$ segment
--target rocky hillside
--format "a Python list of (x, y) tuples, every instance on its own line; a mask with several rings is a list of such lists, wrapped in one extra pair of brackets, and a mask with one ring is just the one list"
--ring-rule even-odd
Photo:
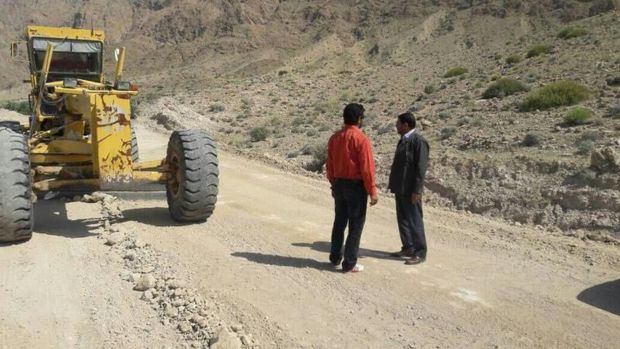
[[(129, 50), (128, 72), (144, 87), (138, 109), (143, 120), (169, 127), (208, 127), (224, 145), (301, 169), (321, 171), (325, 142), (340, 123), (340, 109), (351, 100), (363, 103), (368, 111), (365, 129), (373, 141), (378, 162), (379, 183), (383, 189), (397, 136), (393, 126), (395, 115), (407, 110), (414, 111), (433, 150), (428, 185), (430, 203), (553, 229), (558, 228), (581, 237), (611, 242), (620, 235), (620, 37), (618, 2), (613, 0), (576, 1), (566, 0), (524, 1), (333, 1), (321, 3), (306, 1), (237, 1), (113, 0), (101, 5), (86, 1), (39, 1), (36, 6), (19, 1), (1, 5), (0, 28), (5, 34), (0, 39), (0, 54), (5, 61), (8, 41), (18, 38), (26, 23), (104, 27), (111, 46), (126, 45)], [(27, 73), (16, 65), (0, 69), (4, 98), (16, 98), (21, 92), (17, 83)]]

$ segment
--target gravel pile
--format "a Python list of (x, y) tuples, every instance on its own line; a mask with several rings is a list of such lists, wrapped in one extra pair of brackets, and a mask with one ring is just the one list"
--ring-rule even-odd
[(124, 231), (113, 223), (123, 216), (117, 198), (107, 194), (97, 192), (90, 195), (86, 195), (80, 199), (84, 202), (101, 204), (102, 214), (99, 238), (123, 259), (125, 268), (120, 274), (121, 279), (127, 281), (135, 291), (141, 293), (141, 299), (149, 304), (158, 313), (160, 320), (164, 325), (174, 327), (177, 331), (187, 347), (198, 348), (216, 348), (223, 349), (250, 348), (257, 347), (258, 343), (244, 329), (242, 325), (237, 324), (230, 326), (215, 315), (217, 307), (215, 303), (201, 296), (183, 280), (177, 277), (177, 274), (162, 254), (129, 232)]

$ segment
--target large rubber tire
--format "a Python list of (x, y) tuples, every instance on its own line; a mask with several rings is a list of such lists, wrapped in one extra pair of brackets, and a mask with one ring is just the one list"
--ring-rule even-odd
[(217, 199), (219, 180), (218, 160), (215, 142), (211, 139), (205, 131), (199, 130), (174, 131), (169, 139), (166, 162), (170, 170), (170, 174), (166, 184), (166, 189), (169, 209), (172, 219), (181, 222), (191, 222), (204, 221), (212, 215)]
[(0, 127), (4, 127), (9, 129), (15, 132), (20, 133), (21, 131), (21, 127), (20, 122), (16, 121), (0, 121)]
[(139, 150), (137, 138), (136, 134), (134, 129), (132, 127), (131, 132), (131, 144), (132, 158), (132, 162), (136, 164), (139, 160)]
[(0, 127), (0, 238), (0, 242), (13, 242), (31, 239), (33, 224), (32, 181), (30, 174), (29, 151), (25, 136), (5, 127)]

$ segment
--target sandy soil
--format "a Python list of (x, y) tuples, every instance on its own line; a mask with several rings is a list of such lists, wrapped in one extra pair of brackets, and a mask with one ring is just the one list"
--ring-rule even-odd
[[(125, 219), (115, 224), (120, 229), (134, 233), (174, 265), (178, 278), (186, 280), (189, 287), (217, 304), (218, 317), (230, 324), (241, 324), (259, 347), (346, 348), (389, 348), (536, 347), (615, 348), (620, 341), (620, 251), (618, 247), (586, 241), (481, 217), (427, 207), (425, 212), (429, 247), (428, 262), (418, 266), (408, 266), (386, 255), (399, 247), (392, 200), (385, 196), (369, 212), (359, 259), (367, 268), (362, 274), (344, 274), (330, 268), (327, 259), (333, 204), (325, 182), (286, 173), (256, 162), (220, 152), (220, 195), (215, 213), (205, 224), (179, 225), (170, 220), (162, 193), (123, 195), (120, 203)], [(0, 348), (66, 347), (175, 347), (189, 344), (170, 326), (163, 325), (157, 314), (120, 276), (124, 261), (95, 235), (98, 205), (75, 202), (40, 201), (37, 205), (35, 234), (29, 243), (0, 246)], [(139, 138), (143, 158), (156, 158), (165, 151), (166, 136), (140, 129)]]

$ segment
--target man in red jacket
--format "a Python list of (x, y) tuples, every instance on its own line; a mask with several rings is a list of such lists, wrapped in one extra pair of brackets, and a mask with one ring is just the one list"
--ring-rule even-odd
[[(370, 205), (375, 205), (378, 201), (375, 179), (375, 165), (371, 145), (367, 136), (361, 131), (364, 115), (364, 107), (359, 104), (353, 103), (346, 106), (343, 112), (344, 124), (343, 128), (331, 137), (328, 144), (328, 155), (326, 164), (327, 172), (327, 177), (332, 187), (332, 195), (335, 201), (335, 217), (332, 231), (330, 260), (333, 266), (337, 266), (342, 262), (343, 272), (359, 272), (363, 270), (363, 266), (357, 263), (358, 251), (366, 215), (368, 196), (371, 198)], [(342, 248), (344, 237), (344, 231), (348, 223), (349, 229), (344, 250), (344, 262)]]

